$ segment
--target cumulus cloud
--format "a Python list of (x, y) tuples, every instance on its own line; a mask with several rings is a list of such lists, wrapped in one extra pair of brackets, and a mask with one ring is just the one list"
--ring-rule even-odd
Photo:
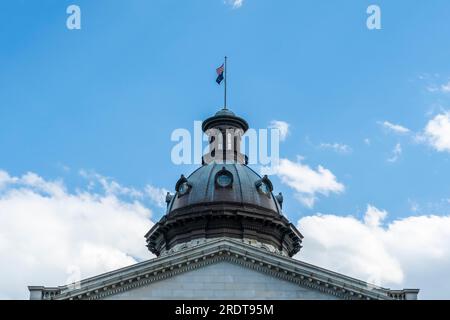
[(391, 157), (387, 159), (387, 161), (393, 163), (397, 161), (401, 155), (402, 153), (402, 148), (400, 143), (397, 143), (394, 148), (393, 148)]
[(396, 288), (413, 288), (417, 287), (421, 289), (420, 298), (450, 298), (450, 277), (448, 273), (450, 265), (450, 216), (427, 215), (413, 216), (384, 223), (388, 213), (373, 206), (369, 205), (362, 221), (352, 216), (339, 216), (332, 214), (320, 214), (305, 217), (299, 220), (298, 226), (305, 237), (304, 242), (304, 248), (295, 258), (382, 286)]
[(351, 147), (345, 144), (339, 143), (321, 143), (319, 146), (319, 148), (324, 149), (329, 149), (341, 154), (347, 154), (352, 152), (352, 151)]
[(380, 125), (388, 130), (398, 134), (405, 134), (410, 133), (410, 129), (398, 124), (394, 124), (390, 122), (386, 121), (382, 122), (379, 122)]
[(224, 3), (228, 5), (231, 5), (233, 9), (235, 9), (240, 8), (243, 4), (244, 0), (224, 0)]
[[(398, 124), (394, 124), (387, 121), (379, 122), (382, 127), (397, 134), (408, 134), (412, 141), (429, 145), (435, 150), (439, 152), (450, 152), (450, 111), (441, 110), (432, 119), (428, 121), (424, 129), (419, 132), (413, 132), (409, 129)], [(396, 162), (401, 154), (402, 150), (401, 145), (397, 144), (392, 152), (392, 156), (387, 160), (390, 162)], [(448, 85), (450, 91), (450, 82)], [(444, 90), (444, 86), (440, 89)]]
[(280, 140), (282, 141), (286, 140), (287, 137), (289, 133), (289, 129), (290, 125), (287, 122), (275, 120), (272, 120), (269, 126), (269, 128), (279, 130)]
[[(2, 286), (0, 293), (0, 299), (17, 298), (28, 299), (27, 285), (41, 285), (54, 286), (77, 280), (129, 265), (151, 257), (145, 246), (144, 234), (152, 227), (151, 217), (152, 212), (137, 199), (142, 192), (125, 188), (116, 183), (100, 179), (104, 184), (104, 191), (94, 191), (89, 187), (73, 192), (69, 191), (62, 181), (53, 181), (47, 180), (34, 173), (28, 173), (22, 176), (15, 177), (0, 169), (0, 260), (5, 263), (0, 264), (0, 274)], [(118, 195), (123, 193), (127, 194), (126, 201)]]
[(445, 112), (437, 115), (427, 123), (423, 133), (422, 133), (417, 136), (417, 140), (424, 142), (430, 145), (431, 147), (440, 152), (450, 152), (450, 112)]
[(428, 92), (433, 93), (449, 93), (450, 91), (450, 81), (448, 81), (448, 82), (437, 85), (438, 84), (432, 84), (427, 86), (426, 89)]
[(135, 198), (143, 198), (143, 193), (139, 190), (132, 188), (123, 186), (118, 183), (111, 178), (104, 176), (95, 172), (89, 172), (84, 170), (80, 170), (80, 175), (85, 178), (89, 181), (89, 188), (92, 189), (98, 184), (102, 187), (106, 194), (112, 195), (123, 196), (129, 196)]
[(279, 164), (273, 169), (273, 173), (279, 177), (282, 183), (287, 185), (295, 190), (297, 199), (307, 207), (313, 207), (318, 196), (319, 195), (327, 196), (331, 193), (342, 193), (345, 189), (344, 185), (338, 182), (334, 174), (329, 170), (319, 165), (316, 170), (300, 162), (293, 162), (287, 159), (280, 159)]
[(145, 192), (148, 197), (157, 205), (162, 208), (166, 206), (165, 198), (168, 191), (167, 189), (163, 188), (156, 187), (151, 185), (147, 185), (145, 188)]
[(6, 185), (12, 183), (17, 182), (18, 178), (12, 177), (5, 171), (0, 170), (0, 189), (1, 189)]
[(168, 191), (167, 189), (154, 186), (149, 184), (145, 186), (144, 190), (139, 190), (135, 188), (131, 187), (127, 187), (120, 184), (112, 178), (104, 176), (95, 172), (89, 172), (84, 170), (80, 170), (80, 175), (89, 181), (88, 190), (93, 190), (99, 185), (105, 193), (109, 195), (121, 196), (125, 196), (131, 199), (145, 200), (149, 199), (151, 203), (160, 207), (165, 207), (165, 198)]

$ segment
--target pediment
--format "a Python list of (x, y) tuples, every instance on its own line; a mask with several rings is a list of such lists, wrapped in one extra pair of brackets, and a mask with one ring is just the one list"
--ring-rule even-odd
[[(194, 299), (209, 298), (226, 299), (225, 294), (234, 295), (230, 292), (222, 294), (216, 293), (226, 290), (239, 290), (237, 283), (245, 278), (256, 279), (254, 283), (247, 283), (248, 289), (242, 296), (235, 295), (233, 299), (312, 299), (393, 299), (391, 290), (383, 288), (321, 268), (244, 243), (238, 240), (224, 238), (211, 241), (181, 250), (173, 254), (153, 259), (131, 266), (81, 281), (79, 287), (64, 286), (55, 288), (42, 288), (42, 298), (53, 299), (170, 299), (169, 295), (174, 299)], [(195, 289), (188, 286), (190, 282), (202, 284), (205, 296), (192, 296)], [(213, 277), (219, 271), (218, 277), (222, 279), (219, 284)], [(403, 291), (396, 291), (400, 298)], [(272, 286), (263, 285), (270, 282)], [(229, 273), (229, 277), (221, 278)]]
[(118, 300), (180, 300), (185, 299), (202, 300), (221, 299), (219, 300), (238, 299), (255, 299), (260, 300), (271, 299), (285, 299), (320, 300), (338, 299), (338, 297), (296, 284), (290, 281), (284, 280), (231, 261), (228, 259), (222, 259), (185, 272), (180, 273), (159, 281), (153, 282), (148, 285), (110, 295), (105, 299)]

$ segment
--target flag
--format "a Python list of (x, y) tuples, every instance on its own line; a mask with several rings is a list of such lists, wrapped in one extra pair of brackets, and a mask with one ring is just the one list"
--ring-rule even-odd
[(224, 64), (223, 64), (218, 68), (216, 69), (217, 75), (218, 75), (216, 81), (219, 85), (220, 85), (220, 84), (224, 79)]

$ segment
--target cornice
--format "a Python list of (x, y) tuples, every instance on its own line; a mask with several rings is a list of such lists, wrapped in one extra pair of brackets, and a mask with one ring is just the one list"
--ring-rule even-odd
[(394, 299), (389, 295), (390, 290), (372, 285), (331, 271), (313, 266), (294, 259), (273, 254), (238, 241), (227, 239), (219, 239), (196, 247), (182, 251), (172, 255), (154, 259), (132, 266), (81, 281), (79, 289), (72, 289), (68, 286), (63, 287), (57, 292), (53, 291), (50, 299), (65, 300), (75, 300), (79, 299), (90, 300), (102, 299), (122, 292), (149, 285), (154, 282), (163, 280), (182, 273), (198, 269), (206, 266), (224, 261), (232, 263), (285, 280), (303, 287), (315, 290), (343, 299)]

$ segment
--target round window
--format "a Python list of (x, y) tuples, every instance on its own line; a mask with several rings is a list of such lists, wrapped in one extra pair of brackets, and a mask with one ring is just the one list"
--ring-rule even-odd
[(270, 192), (270, 187), (266, 184), (268, 183), (262, 182), (261, 181), (261, 185), (259, 187), (260, 191), (265, 194), (269, 194)]
[(267, 176), (266, 174), (262, 179), (259, 180), (255, 182), (256, 187), (259, 192), (268, 196), (270, 196), (271, 192), (273, 191), (273, 187), (271, 182)]
[(233, 182), (233, 175), (227, 169), (226, 171), (225, 167), (216, 174), (215, 183), (216, 181), (216, 186), (223, 188), (231, 187)]
[(192, 186), (188, 181), (184, 175), (181, 175), (181, 177), (177, 182), (175, 188), (176, 192), (177, 190), (178, 197), (185, 195), (189, 193), (192, 187)]
[(184, 182), (180, 184), (178, 191), (180, 195), (184, 195), (185, 194), (189, 191), (190, 185), (189, 186), (188, 182)]
[(217, 184), (222, 187), (226, 187), (230, 185), (232, 182), (232, 178), (227, 174), (219, 174), (217, 178)]

